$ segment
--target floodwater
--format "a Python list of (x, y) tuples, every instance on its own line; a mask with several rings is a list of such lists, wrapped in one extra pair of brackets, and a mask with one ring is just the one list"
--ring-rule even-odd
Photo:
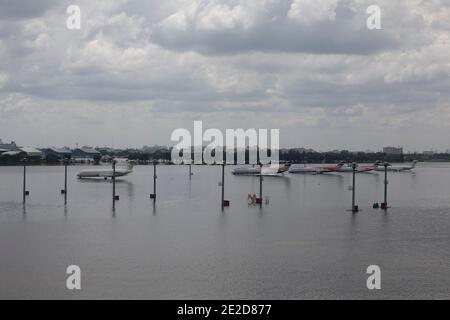
[[(387, 212), (372, 209), (372, 204), (383, 200), (383, 173), (358, 174), (356, 178), (356, 201), (362, 211), (356, 215), (347, 211), (351, 206), (351, 174), (291, 175), (263, 178), (263, 193), (270, 201), (262, 207), (247, 204), (247, 194), (259, 192), (259, 177), (231, 176), (231, 167), (226, 167), (225, 198), (232, 203), (223, 213), (220, 208), (220, 190), (221, 167), (194, 167), (191, 181), (186, 166), (158, 166), (157, 202), (154, 208), (149, 196), (153, 188), (153, 166), (137, 166), (131, 175), (117, 181), (117, 194), (121, 197), (112, 211), (112, 182), (102, 180), (77, 180), (76, 173), (85, 167), (69, 167), (68, 205), (60, 193), (64, 180), (64, 167), (28, 167), (27, 174), (29, 195), (26, 205), (22, 204), (22, 167), (0, 167), (0, 299), (7, 299), (88, 299), (377, 299), (450, 299), (450, 164), (419, 164), (414, 173), (389, 173), (389, 203), (392, 207)], [(77, 264), (81, 269), (81, 290), (66, 290), (66, 267)], [(368, 265), (378, 265), (381, 269), (381, 290), (367, 290)]]

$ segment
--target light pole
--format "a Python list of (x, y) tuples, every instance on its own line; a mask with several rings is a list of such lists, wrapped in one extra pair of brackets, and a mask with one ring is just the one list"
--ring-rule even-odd
[(224, 200), (225, 186), (225, 161), (222, 165), (222, 179), (221, 188), (222, 186), (221, 193), (221, 209), (223, 212), (225, 203), (224, 205), (225, 198)]
[(154, 205), (156, 202), (156, 198), (157, 186), (156, 182), (157, 180), (156, 167), (157, 163), (155, 160), (153, 163), (153, 195), (153, 201)]
[(381, 207), (383, 208), (381, 209), (387, 210), (388, 206), (387, 199), (387, 192), (388, 180), (387, 176), (388, 168), (390, 165), (390, 164), (386, 162), (385, 161), (383, 165), (385, 169), (384, 170), (385, 175), (384, 180), (384, 201)]
[(112, 173), (113, 190), (113, 209), (115, 209), (116, 195), (116, 180), (115, 182), (116, 174), (116, 160), (113, 160), (112, 163), (113, 175)]
[(67, 179), (68, 173), (67, 169), (68, 165), (68, 159), (65, 158), (63, 161), (64, 163), (64, 188), (63, 192), (64, 196), (64, 203), (67, 204)]
[(351, 211), (354, 213), (358, 212), (359, 210), (358, 206), (355, 205), (355, 180), (357, 164), (356, 163), (352, 163), (352, 182), (353, 180), (352, 187), (352, 207)]
[(193, 174), (192, 173), (192, 165), (193, 164), (189, 163), (189, 179), (191, 180)]
[(23, 202), (25, 205), (26, 201), (26, 196), (27, 196), (29, 192), (26, 189), (26, 172), (27, 160), (29, 160), (25, 157), (23, 160)]
[(263, 181), (262, 168), (263, 166), (264, 165), (260, 164), (260, 182), (259, 180), (260, 184), (259, 195), (260, 208), (262, 208), (262, 200), (263, 202), (262, 197), (263, 197), (262, 194), (262, 187)]

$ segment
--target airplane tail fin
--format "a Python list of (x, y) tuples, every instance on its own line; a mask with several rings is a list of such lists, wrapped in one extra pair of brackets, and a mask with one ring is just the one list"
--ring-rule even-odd
[(416, 164), (417, 164), (418, 160), (414, 160), (412, 164), (411, 168), (415, 168)]

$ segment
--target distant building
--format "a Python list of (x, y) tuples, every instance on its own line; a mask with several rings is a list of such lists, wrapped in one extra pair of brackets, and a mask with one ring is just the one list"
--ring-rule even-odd
[(16, 151), (18, 149), (16, 143), (13, 141), (10, 142), (12, 143), (4, 143), (0, 138), (0, 149), (6, 150), (9, 151)]
[(98, 147), (94, 149), (98, 151), (102, 154), (114, 153), (115, 150), (109, 147)]
[(44, 149), (40, 149), (43, 154), (45, 159), (50, 160), (58, 160), (71, 158), (72, 153), (70, 149), (64, 148), (48, 148)]
[(37, 160), (43, 158), (43, 152), (35, 148), (29, 147), (22, 147), (17, 150), (24, 152), (28, 158), (36, 159)]
[(401, 147), (384, 147), (382, 152), (388, 155), (402, 155), (403, 153), (403, 148)]
[(22, 151), (17, 150), (13, 151), (9, 151), (3, 152), (0, 154), (0, 163), (7, 163), (14, 164), (19, 162), (23, 160), (26, 156), (26, 154)]
[(436, 153), (433, 151), (423, 151), (423, 155), (433, 155)]
[(72, 151), (72, 158), (74, 161), (85, 162), (98, 162), (102, 156), (101, 153), (94, 149), (89, 147), (81, 147), (83, 148), (78, 148)]

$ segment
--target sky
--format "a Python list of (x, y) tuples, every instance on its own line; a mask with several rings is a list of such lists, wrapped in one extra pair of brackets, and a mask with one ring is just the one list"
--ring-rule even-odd
[[(146, 145), (176, 145), (169, 140), (174, 129), (185, 128), (193, 132), (193, 121), (202, 120), (204, 128), (233, 129), (279, 129), (281, 147), (307, 147), (322, 151), (336, 149), (363, 150), (379, 150), (384, 146), (402, 146), (407, 150), (450, 150), (450, 0), (191, 0), (95, 0), (28, 0), (0, 0), (0, 140), (15, 140), (19, 145), (41, 147), (87, 145), (94, 146), (139, 147)], [(367, 8), (374, 4), (381, 8), (381, 30), (367, 29)], [(78, 31), (67, 28), (67, 7), (77, 4), (81, 11), (81, 27)]]

